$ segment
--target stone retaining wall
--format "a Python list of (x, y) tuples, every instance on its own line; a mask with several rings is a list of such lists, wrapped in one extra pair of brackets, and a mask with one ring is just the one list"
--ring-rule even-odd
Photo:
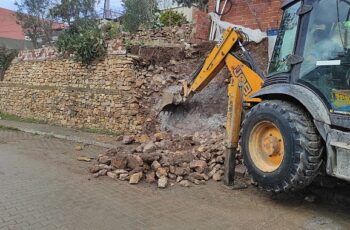
[(26, 118), (33, 118), (54, 124), (77, 128), (90, 128), (111, 130), (116, 132), (131, 133), (135, 133), (142, 129), (142, 125), (146, 119), (146, 115), (142, 113), (138, 101), (138, 91), (136, 85), (137, 74), (134, 69), (133, 59), (123, 56), (110, 56), (105, 59), (89, 66), (84, 66), (77, 63), (72, 60), (56, 58), (51, 60), (35, 61), (22, 61), (12, 64), (6, 73), (3, 81), (0, 81), (0, 111)]

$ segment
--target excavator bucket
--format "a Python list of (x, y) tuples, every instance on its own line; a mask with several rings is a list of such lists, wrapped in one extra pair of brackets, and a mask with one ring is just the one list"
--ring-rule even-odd
[(184, 102), (183, 98), (180, 93), (174, 93), (164, 92), (162, 96), (160, 108), (160, 112), (172, 112), (179, 106)]

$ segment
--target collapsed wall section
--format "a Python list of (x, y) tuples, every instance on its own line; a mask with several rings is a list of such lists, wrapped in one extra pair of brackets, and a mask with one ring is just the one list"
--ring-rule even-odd
[(17, 63), (13, 63), (7, 71), (4, 78), (0, 83), (0, 111), (26, 118), (32, 118), (45, 121), (52, 124), (61, 125), (76, 128), (90, 128), (111, 130), (116, 132), (127, 133), (135, 133), (142, 129), (142, 125), (146, 119), (144, 114), (140, 111), (136, 87), (136, 77), (133, 60), (124, 56), (109, 56), (105, 59), (88, 66), (82, 65), (70, 59), (61, 59), (57, 58), (49, 60), (37, 61), (22, 61)]

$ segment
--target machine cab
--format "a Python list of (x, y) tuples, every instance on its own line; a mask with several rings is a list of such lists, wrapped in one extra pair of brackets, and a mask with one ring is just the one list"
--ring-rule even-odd
[[(276, 43), (274, 51), (269, 68), (269, 78), (273, 78), (277, 76), (288, 76), (288, 83), (301, 85), (318, 95), (327, 107), (331, 115), (339, 115), (349, 117), (350, 113), (350, 1), (344, 0), (315, 0), (293, 1), (289, 0), (284, 5), (284, 11), (279, 34)], [(346, 123), (350, 123), (348, 118)]]

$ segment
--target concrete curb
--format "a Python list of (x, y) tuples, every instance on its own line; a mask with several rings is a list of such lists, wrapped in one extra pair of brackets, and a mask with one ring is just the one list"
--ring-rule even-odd
[(80, 143), (84, 144), (97, 146), (105, 148), (116, 148), (119, 146), (115, 145), (97, 141), (90, 140), (80, 137), (75, 136), (67, 135), (56, 134), (52, 132), (45, 132), (32, 129), (23, 128), (14, 126), (6, 125), (2, 124), (2, 126), (6, 128), (10, 128), (18, 130), (22, 132), (38, 135), (50, 137), (54, 137), (58, 139), (66, 140)]

